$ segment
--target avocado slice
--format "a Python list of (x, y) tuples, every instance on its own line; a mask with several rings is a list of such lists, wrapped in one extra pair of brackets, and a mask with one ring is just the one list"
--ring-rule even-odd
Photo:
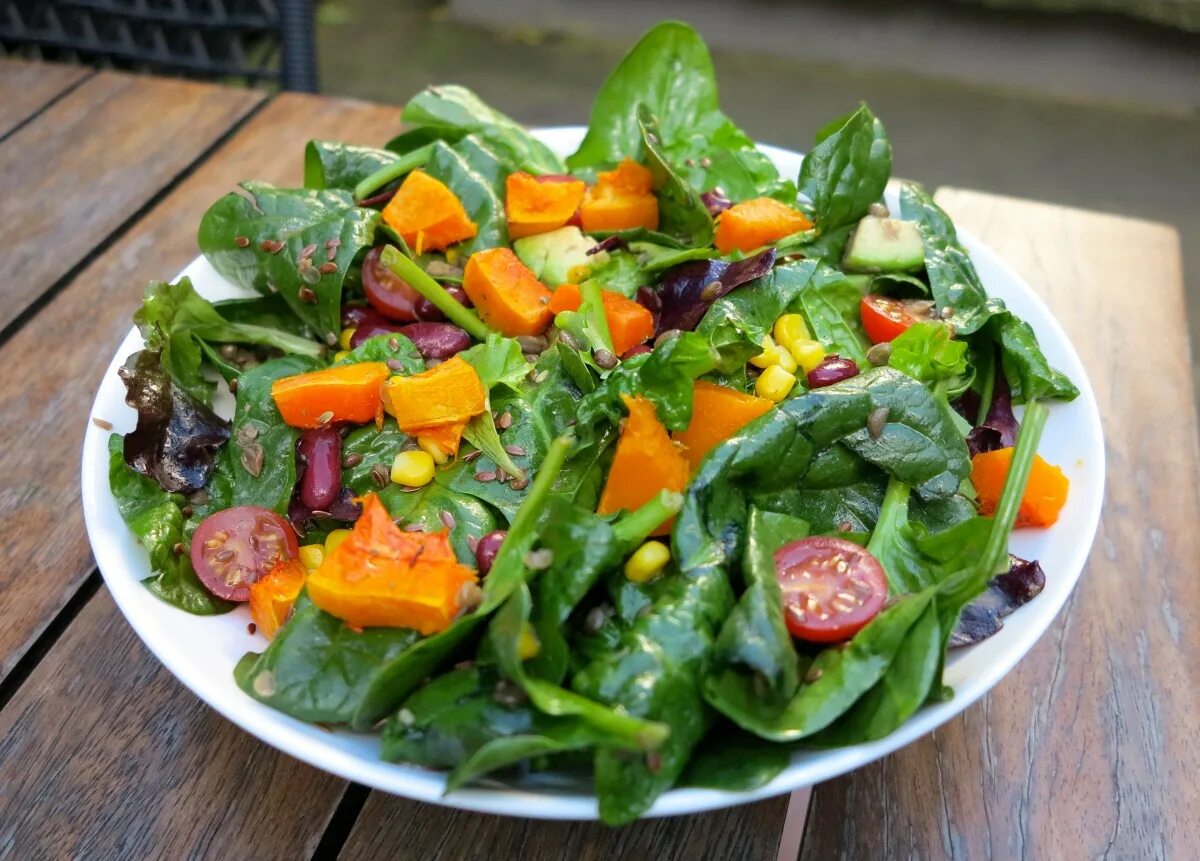
[(851, 271), (870, 273), (911, 271), (920, 269), (924, 263), (924, 247), (921, 233), (915, 223), (887, 217), (868, 215), (861, 219), (847, 245), (843, 259), (844, 268)]
[(552, 289), (571, 280), (568, 274), (577, 266), (590, 264), (592, 259), (586, 253), (597, 245), (595, 240), (585, 235), (575, 226), (567, 226), (551, 231), (522, 238), (514, 241), (513, 250), (522, 263), (535, 273), (537, 278)]

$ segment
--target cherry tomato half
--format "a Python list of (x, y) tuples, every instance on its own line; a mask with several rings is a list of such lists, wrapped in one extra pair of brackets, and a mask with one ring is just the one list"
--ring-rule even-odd
[(390, 271), (380, 263), (381, 252), (380, 248), (372, 248), (364, 258), (362, 265), (362, 280), (364, 293), (370, 305), (383, 316), (398, 322), (412, 322), (418, 319), (416, 308), (422, 297), (413, 287)]
[(839, 642), (850, 638), (880, 612), (887, 598), (887, 580), (881, 564), (861, 546), (841, 538), (816, 536), (795, 541), (777, 550), (774, 556), (777, 577), (782, 591), (786, 625), (793, 636), (808, 641), (822, 643)]
[(863, 324), (868, 336), (873, 343), (880, 343), (893, 340), (915, 323), (930, 319), (932, 315), (933, 303), (927, 300), (915, 299), (899, 299), (876, 294), (867, 294), (861, 301), (860, 311)]
[(217, 597), (232, 601), (244, 602), (250, 599), (250, 585), (282, 561), (296, 558), (298, 554), (297, 536), (293, 528), (283, 517), (268, 509), (255, 506), (242, 506), (216, 512), (201, 522), (192, 537), (190, 554), (193, 567), (204, 586)]

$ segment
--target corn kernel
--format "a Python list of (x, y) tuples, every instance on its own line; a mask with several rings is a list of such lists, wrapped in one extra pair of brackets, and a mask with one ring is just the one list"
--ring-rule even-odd
[(459, 249), (451, 247), (445, 251), (446, 262), (450, 265), (456, 265), (461, 255), (461, 253)]
[(450, 453), (435, 440), (429, 437), (423, 436), (418, 433), (416, 440), (419, 448), (430, 456), (436, 465), (442, 465), (446, 463), (450, 460)]
[(796, 361), (789, 349), (782, 345), (777, 345), (775, 349), (778, 361), (774, 364), (776, 365), (789, 373), (795, 373), (798, 366)]
[(577, 284), (587, 279), (591, 272), (592, 266), (591, 262), (572, 266), (567, 273), (567, 282)]
[(522, 625), (518, 641), (518, 657), (523, 661), (529, 660), (535, 657), (540, 653), (541, 647), (540, 641), (532, 625), (526, 620)]
[(773, 334), (776, 342), (786, 348), (790, 349), (793, 343), (797, 341), (812, 340), (803, 316), (797, 313), (791, 313), (780, 316), (775, 322), (773, 329)]
[(332, 359), (333, 362), (339, 362), (347, 358), (350, 354), (350, 350), (341, 350), (334, 353)]
[(426, 485), (433, 479), (435, 472), (435, 463), (433, 457), (427, 452), (420, 450), (410, 450), (398, 453), (393, 462), (390, 475), (392, 482), (411, 487), (418, 487)]
[(343, 541), (351, 535), (351, 529), (333, 529), (328, 535), (325, 542), (324, 551), (324, 555), (331, 555)]
[(655, 578), (662, 570), (670, 559), (670, 549), (663, 543), (652, 539), (642, 544), (629, 558), (625, 563), (624, 572), (627, 579), (636, 583), (645, 583)]
[(824, 359), (826, 354), (821, 343), (814, 340), (800, 340), (792, 343), (789, 348), (791, 355), (799, 366), (806, 374), (815, 368)]
[(762, 353), (749, 359), (749, 362), (756, 367), (764, 369), (779, 362), (779, 351), (774, 341), (770, 335), (764, 335), (761, 343)]
[(775, 365), (767, 368), (758, 378), (755, 384), (755, 391), (759, 396), (777, 403), (782, 401), (790, 393), (796, 382), (796, 377), (779, 366)]
[(325, 552), (325, 547), (320, 544), (308, 544), (300, 547), (298, 553), (299, 559), (309, 573), (319, 568), (324, 560)]
[(340, 331), (338, 339), (338, 344), (342, 350), (349, 351), (351, 348), (351, 341), (357, 329), (353, 327), (347, 327)]

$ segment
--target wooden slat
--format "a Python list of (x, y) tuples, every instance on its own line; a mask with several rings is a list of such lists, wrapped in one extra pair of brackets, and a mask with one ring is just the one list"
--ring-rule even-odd
[(144, 285), (149, 279), (173, 277), (196, 253), (195, 230), (205, 209), (239, 180), (253, 177), (281, 184), (299, 184), (302, 177), (303, 147), (309, 136), (331, 136), (368, 143), (383, 143), (398, 124), (396, 109), (290, 95), (278, 98), (98, 259), (0, 348), (0, 415), (7, 417), (0, 427), (0, 521), (5, 524), (0, 543), (0, 620), (0, 678), (4, 677), (31, 642), (59, 610), (93, 566), (80, 511), (78, 457), (88, 412), (101, 375), (122, 336), (128, 331)]
[(0, 258), (0, 328), (8, 325), (44, 292), (88, 256), (104, 240), (198, 158), (264, 97), (261, 92), (175, 80), (139, 77), (107, 72), (95, 75), (0, 143), (0, 222), (4, 229), (4, 248)]
[(0, 63), (0, 139), (60, 94), (93, 72), (85, 67), (2, 59)]
[(945, 188), (936, 196), (958, 223), (979, 235), (1015, 267), (1050, 304), (1084, 360), (1097, 395), (1107, 442), (1107, 490), (1100, 532), (1087, 569), (1059, 620), (1011, 675), (965, 715), (880, 763), (816, 788), (803, 849), (803, 858), (1116, 858), (1193, 857), (1200, 842), (1200, 749), (1194, 741), (1200, 670), (1200, 477), (1178, 235), (1165, 226), (1043, 204)]
[(491, 861), (495, 859), (521, 859), (525, 861), (614, 861), (618, 859), (669, 861), (708, 859), (759, 861), (775, 859), (787, 806), (787, 795), (750, 805), (691, 816), (643, 820), (619, 830), (593, 822), (560, 822), (500, 817), (445, 809), (391, 797), (378, 792), (371, 794), (340, 856), (341, 861), (383, 861), (400, 857), (436, 861)]
[(340, 796), (344, 781), (277, 753), (223, 719), (186, 690), (146, 651), (104, 589), (88, 605), (0, 715), (0, 854), (10, 858), (309, 858)]

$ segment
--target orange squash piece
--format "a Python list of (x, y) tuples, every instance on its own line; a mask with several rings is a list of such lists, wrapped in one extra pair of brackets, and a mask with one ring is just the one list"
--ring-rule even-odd
[(483, 321), (491, 328), (508, 337), (540, 334), (549, 325), (552, 315), (548, 306), (551, 293), (508, 247), (500, 247), (477, 252), (469, 257), (464, 273), (463, 287)]
[(509, 238), (515, 239), (546, 232), (562, 227), (575, 215), (583, 198), (585, 186), (582, 180), (543, 181), (525, 172), (514, 172), (506, 178), (506, 211)]
[(320, 567), (309, 575), (307, 589), (314, 604), (356, 628), (378, 627), (411, 628), (427, 636), (447, 629), (457, 615), (465, 592), (464, 585), (477, 583), (475, 572), (457, 561), (450, 544), (448, 530), (432, 533), (402, 531), (394, 522), (375, 494), (365, 497), (363, 510), (350, 535), (328, 554)]
[(477, 226), (472, 222), (461, 201), (445, 184), (420, 170), (413, 170), (381, 212), (383, 220), (398, 233), (417, 255), (429, 250), (440, 250), (458, 242), (472, 238), (477, 234)]
[(457, 456), (467, 423), (466, 421), (459, 421), (420, 429), (416, 433), (418, 441), (422, 448), (432, 455), (436, 463), (443, 463)]
[(652, 192), (653, 179), (649, 170), (626, 157), (613, 171), (599, 172), (596, 184), (587, 190), (579, 210), (582, 228), (585, 232), (618, 230), (640, 227), (657, 230), (659, 220), (658, 201)]
[(396, 417), (400, 429), (406, 433), (413, 434), (427, 428), (433, 428), (466, 421), (486, 409), (486, 392), (482, 382), (474, 368), (459, 356), (455, 356), (440, 365), (412, 376), (393, 376), (382, 387), (382, 398), (386, 411)]
[(294, 604), (307, 579), (306, 569), (299, 560), (282, 560), (265, 575), (250, 584), (250, 609), (257, 631), (271, 639), (287, 620)]
[[(1050, 464), (1039, 455), (1035, 455), (1029, 477), (1015, 523), (1015, 527), (1048, 527), (1056, 522), (1068, 496), (1069, 480), (1058, 466)], [(1012, 459), (1013, 448), (1009, 447), (975, 455), (972, 460), (971, 480), (976, 490), (981, 513), (985, 515), (993, 514), (1002, 492)]]
[(813, 226), (812, 222), (799, 210), (771, 198), (761, 197), (736, 204), (718, 216), (714, 237), (714, 246), (724, 255), (736, 250), (749, 252), (797, 232), (809, 229)]
[[(635, 510), (663, 490), (683, 492), (688, 482), (688, 463), (658, 419), (652, 402), (644, 398), (623, 396), (629, 415), (619, 438), (610, 470), (597, 508), (598, 514), (609, 514), (624, 510)], [(674, 523), (673, 518), (657, 528), (653, 535), (668, 535)]]
[[(615, 353), (621, 355), (634, 346), (643, 342), (654, 334), (654, 318), (650, 310), (634, 301), (609, 290), (601, 290), (602, 302)], [(574, 284), (563, 284), (554, 291), (549, 307), (553, 313), (578, 310), (582, 302), (580, 288)]]
[(672, 439), (684, 445), (683, 454), (694, 472), (697, 468), (710, 450), (735, 434), (752, 421), (767, 413), (774, 405), (770, 400), (741, 392), (731, 388), (699, 380), (694, 383), (692, 417), (686, 429), (672, 433)]
[(315, 428), (338, 422), (362, 424), (375, 420), (382, 412), (381, 387), (390, 374), (387, 364), (380, 362), (360, 362), (278, 379), (272, 385), (272, 396), (285, 424), (300, 428)]

